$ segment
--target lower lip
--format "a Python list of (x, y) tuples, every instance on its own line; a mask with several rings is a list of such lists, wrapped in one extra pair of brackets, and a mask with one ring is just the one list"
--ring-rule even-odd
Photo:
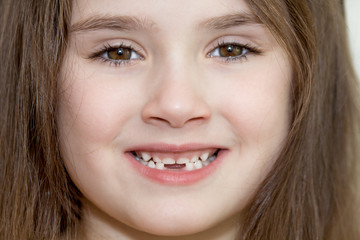
[(220, 150), (218, 154), (216, 159), (208, 165), (200, 169), (190, 171), (182, 170), (160, 170), (148, 167), (142, 164), (134, 158), (134, 156), (129, 152), (126, 153), (126, 156), (130, 161), (132, 165), (135, 169), (137, 171), (143, 176), (149, 179), (162, 184), (171, 185), (190, 185), (200, 181), (213, 174), (221, 163), (225, 156), (228, 151), (224, 150)]

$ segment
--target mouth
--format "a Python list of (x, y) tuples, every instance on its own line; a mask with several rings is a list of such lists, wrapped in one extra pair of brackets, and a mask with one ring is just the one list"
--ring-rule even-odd
[(148, 179), (166, 185), (187, 185), (194, 184), (212, 175), (219, 167), (230, 151), (227, 149), (216, 146), (212, 146), (199, 144), (171, 145), (162, 143), (143, 146), (138, 146), (125, 152), (125, 156), (129, 159), (131, 164), (138, 173)]
[(180, 152), (171, 153), (161, 152), (132, 151), (131, 153), (136, 160), (145, 166), (155, 169), (162, 170), (192, 171), (198, 169), (208, 166), (210, 164), (216, 159), (220, 149), (208, 149), (200, 151)]

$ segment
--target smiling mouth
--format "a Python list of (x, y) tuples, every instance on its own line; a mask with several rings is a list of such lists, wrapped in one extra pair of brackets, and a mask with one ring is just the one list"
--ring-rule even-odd
[(153, 152), (137, 151), (132, 151), (131, 153), (137, 161), (146, 166), (150, 168), (161, 170), (175, 170), (190, 171), (203, 168), (207, 166), (211, 163), (216, 159), (220, 149), (209, 149), (207, 150), (190, 152), (186, 153), (177, 152), (175, 153)]

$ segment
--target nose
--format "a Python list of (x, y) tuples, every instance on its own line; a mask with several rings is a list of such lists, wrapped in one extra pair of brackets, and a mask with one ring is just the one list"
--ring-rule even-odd
[(179, 72), (171, 72), (161, 74), (161, 77), (157, 78), (156, 85), (148, 94), (148, 100), (142, 110), (142, 117), (144, 122), (159, 126), (165, 125), (174, 128), (181, 128), (191, 124), (200, 124), (205, 122), (210, 118), (211, 114), (210, 107), (203, 96), (200, 85), (193, 81), (194, 79), (189, 76), (189, 69), (186, 70), (187, 74), (179, 74)]

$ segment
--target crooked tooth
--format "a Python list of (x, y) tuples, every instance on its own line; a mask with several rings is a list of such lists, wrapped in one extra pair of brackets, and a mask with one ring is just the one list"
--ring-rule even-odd
[(209, 155), (209, 153), (205, 153), (201, 155), (200, 158), (202, 161), (206, 161), (208, 159)]
[(153, 161), (149, 161), (147, 166), (151, 168), (155, 168), (156, 166), (154, 162)]
[(156, 163), (161, 163), (162, 162), (160, 158), (158, 157), (153, 157), (153, 161)]
[(190, 162), (194, 163), (194, 162), (198, 160), (200, 158), (197, 156), (195, 156), (191, 158)]
[(166, 158), (162, 160), (162, 163), (167, 164), (175, 164), (175, 160), (171, 158)]
[(179, 164), (185, 164), (190, 162), (191, 161), (187, 158), (180, 158), (176, 160), (176, 163)]
[(194, 163), (190, 162), (191, 163), (186, 163), (185, 169), (188, 170), (193, 170), (194, 168)]
[(148, 161), (152, 158), (151, 157), (148, 153), (144, 152), (140, 154), (142, 155), (141, 156), (144, 161)]
[(156, 169), (162, 170), (163, 168), (164, 170), (164, 163), (156, 163)]
[(203, 167), (202, 164), (203, 163), (199, 160), (198, 160), (194, 163), (194, 167), (197, 169), (199, 169)]

